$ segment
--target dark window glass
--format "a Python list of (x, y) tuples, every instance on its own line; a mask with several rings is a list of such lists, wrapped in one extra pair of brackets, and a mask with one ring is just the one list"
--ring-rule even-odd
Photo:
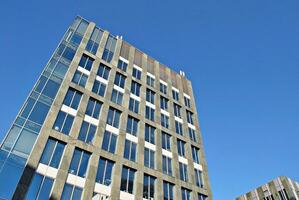
[(145, 141), (149, 142), (150, 143), (155, 144), (155, 128), (147, 124), (145, 124)]
[(189, 134), (190, 139), (195, 142), (197, 142), (197, 139), (195, 130), (191, 128), (188, 128)]
[(162, 165), (163, 173), (168, 175), (172, 176), (172, 162), (171, 158), (168, 157), (164, 155), (162, 157)]
[(153, 87), (154, 87), (155, 81), (156, 80), (152, 77), (148, 75), (147, 76), (147, 85)]
[(173, 98), (174, 100), (179, 101), (179, 92), (175, 90), (172, 90)]
[(65, 146), (65, 144), (56, 140), (49, 138), (43, 152), (42, 156), (40, 160), (40, 163), (42, 163), (46, 165), (50, 165), (51, 167), (58, 168), (60, 163), (61, 159)]
[(155, 121), (155, 110), (152, 108), (148, 106), (146, 106), (146, 117), (145, 115), (146, 119), (152, 120), (150, 121)]
[(185, 96), (184, 97), (184, 102), (186, 107), (191, 108), (191, 106), (190, 99)]
[(41, 125), (42, 125), (47, 115), (50, 108), (51, 107), (47, 105), (38, 101), (37, 101), (31, 112), (31, 113), (28, 119)]
[(160, 92), (161, 92), (166, 95), (167, 95), (167, 85), (164, 84), (160, 82)]
[(115, 152), (117, 137), (116, 135), (107, 131), (105, 131), (102, 145), (102, 149), (107, 151), (111, 153), (114, 153)]
[(136, 100), (132, 98), (130, 98), (129, 103), (129, 111), (130, 109), (133, 113), (134, 112), (138, 114), (139, 110), (139, 101)]
[(109, 67), (101, 63), (99, 66), (99, 68), (97, 74), (99, 76), (107, 80), (108, 80), (109, 77), (110, 69)]
[(155, 152), (153, 150), (146, 148), (144, 148), (144, 166), (145, 166), (149, 168), (155, 169)]
[(112, 90), (111, 101), (119, 105), (122, 105), (123, 97), (123, 93), (115, 89)]
[(167, 115), (161, 114), (161, 125), (166, 128), (169, 128), (169, 117)]
[(195, 174), (196, 185), (201, 188), (205, 187), (204, 186), (204, 184), (202, 176), (202, 172), (200, 170), (196, 169), (194, 170)]
[(119, 126), (119, 123), (121, 112), (111, 107), (110, 107), (108, 112), (107, 123), (112, 126), (116, 128), (120, 127)]
[(132, 81), (131, 86), (131, 93), (137, 96), (140, 96), (140, 88), (142, 86), (138, 83), (134, 81)]
[(126, 192), (133, 194), (134, 185), (134, 181), (135, 175), (136, 170), (129, 168), (125, 166), (123, 166), (121, 180), (121, 185), (120, 190)]
[(194, 125), (193, 118), (193, 113), (192, 113), (189, 111), (187, 111), (187, 122), (193, 125)]
[(97, 182), (104, 185), (109, 186), (111, 184), (112, 180), (112, 172), (114, 164), (114, 162), (106, 159), (104, 158), (100, 158), (97, 172), (96, 181)]
[(26, 199), (30, 200), (33, 199), (49, 199), (49, 198), (53, 183), (53, 179), (46, 177), (36, 173), (33, 178), (29, 187), (28, 191), (26, 195)]
[(104, 51), (102, 57), (103, 61), (104, 59), (105, 61), (110, 63), (113, 57), (115, 49), (116, 44), (116, 40), (113, 36), (109, 35), (109, 36), (106, 43)]
[(118, 64), (118, 68), (124, 71), (125, 72), (126, 72), (128, 64), (122, 60), (119, 59)]
[(123, 75), (119, 73), (116, 73), (115, 77), (114, 84), (122, 88), (124, 88), (125, 82), (126, 77)]
[(99, 29), (96, 27), (95, 27), (89, 40), (87, 44), (86, 49), (88, 51), (95, 55), (97, 51), (99, 44), (103, 34), (103, 31)]
[(55, 129), (55, 130), (63, 133), (67, 135), (68, 135), (72, 126), (74, 118), (73, 116), (66, 113), (62, 111), (61, 110), (58, 114), (58, 115), (54, 124), (53, 129)]
[(79, 63), (79, 66), (86, 69), (86, 70), (90, 71), (94, 60), (90, 57), (84, 54), (83, 54)]
[(177, 117), (181, 118), (181, 111), (180, 113), (181, 109), (181, 105), (180, 107), (179, 105), (175, 103), (173, 104), (174, 108), (174, 115)]
[(168, 110), (168, 99), (166, 99), (166, 98), (161, 96), (160, 99), (160, 108), (164, 110)]
[(86, 173), (90, 156), (90, 153), (84, 151), (77, 148), (75, 148), (72, 159), (69, 170), (69, 173), (82, 177), (86, 177)]
[(185, 188), (181, 188), (182, 200), (191, 200), (191, 191)]
[(66, 96), (65, 96), (63, 104), (77, 110), (82, 96), (82, 93), (72, 88), (69, 88), (69, 90), (67, 92)]
[(164, 132), (162, 132), (162, 147), (163, 149), (171, 151), (171, 135), (168, 134)]
[(132, 76), (139, 80), (141, 79), (141, 71), (134, 67), (133, 68)]
[(137, 147), (136, 143), (135, 143), (131, 141), (126, 139), (125, 142), (124, 157), (125, 158), (134, 162), (136, 161), (136, 145)]
[(85, 87), (85, 86), (87, 82), (88, 76), (85, 74), (77, 70), (76, 71), (73, 77), (72, 82), (74, 82), (76, 84), (80, 85), (81, 87)]
[(173, 189), (174, 185), (168, 182), (164, 181), (163, 182), (163, 200), (174, 200)]
[(86, 110), (86, 114), (96, 119), (99, 119), (99, 116), (102, 105), (102, 103), (97, 100), (93, 98), (90, 98), (88, 102), (87, 108)]
[(182, 181), (186, 181), (187, 183), (188, 179), (187, 166), (187, 165), (180, 162), (179, 163), (179, 168), (180, 174), (180, 178)]
[(143, 198), (148, 199), (154, 199), (155, 193), (155, 182), (156, 178), (152, 176), (145, 174), (144, 173), (143, 188)]
[(185, 142), (181, 140), (177, 139), (177, 143), (178, 153), (179, 156), (185, 156)]
[(175, 120), (175, 125), (176, 133), (180, 134), (178, 135), (183, 135), (183, 132), (182, 123), (179, 122)]
[(140, 122), (136, 119), (130, 116), (128, 116), (127, 125), (126, 132), (131, 134), (135, 136), (137, 135), (138, 129), (138, 124)]
[(146, 101), (151, 102), (149, 103), (155, 104), (155, 94), (152, 90), (148, 89), (146, 91)]
[(42, 94), (51, 98), (54, 99), (60, 86), (60, 84), (57, 84), (59, 83), (52, 81), (54, 80), (49, 79), (44, 89), (43, 90)]
[(93, 140), (96, 132), (96, 128), (97, 128), (96, 126), (85, 121), (83, 121), (82, 125), (80, 130), (78, 139), (87, 143), (92, 143)]
[(61, 200), (80, 200), (81, 198), (82, 192), (82, 188), (66, 183), (63, 190), (61, 198)]
[(192, 152), (192, 157), (194, 161), (194, 162), (199, 164), (200, 163), (199, 154), (199, 149), (197, 147), (191, 146)]
[(103, 97), (105, 94), (106, 86), (107, 85), (97, 80), (95, 80), (92, 90), (92, 92), (93, 92)]

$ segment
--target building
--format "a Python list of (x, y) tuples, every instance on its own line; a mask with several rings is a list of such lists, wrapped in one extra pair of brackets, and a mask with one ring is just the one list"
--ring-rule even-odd
[(185, 78), (184, 73), (178, 74), (124, 41), (122, 37), (114, 36), (80, 17), (76, 17), (75, 21), (68, 29), (43, 71), (17, 116), (1, 145), (0, 158), (0, 199), (74, 199), (130, 199), (201, 200), (212, 199), (203, 147), (191, 82)]
[(283, 176), (281, 176), (245, 194), (235, 199), (238, 200), (299, 200), (299, 183), (294, 181), (287, 177)]

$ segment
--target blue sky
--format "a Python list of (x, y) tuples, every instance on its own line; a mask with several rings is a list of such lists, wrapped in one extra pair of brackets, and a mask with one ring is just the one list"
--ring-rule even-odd
[(0, 30), (0, 89), (1, 93), (0, 106), (0, 135), (1, 141), (33, 85), (66, 29), (77, 14), (95, 22), (101, 27), (110, 31), (115, 35), (123, 35), (124, 39), (151, 56), (177, 71), (181, 69), (192, 82), (196, 98), (208, 165), (214, 200), (229, 200), (279, 175), (284, 175), (299, 180), (299, 150), (298, 146), (299, 136), (299, 56), (298, 52), (299, 42), (299, 1), (262, 0), (241, 1), (231, 0), (157, 1), (91, 1), (16, 1), (12, 0), (1, 3), (0, 16), (3, 20)]

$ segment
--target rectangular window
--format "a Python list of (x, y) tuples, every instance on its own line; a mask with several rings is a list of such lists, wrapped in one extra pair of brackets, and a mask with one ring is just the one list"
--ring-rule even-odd
[(96, 178), (96, 182), (97, 182), (104, 185), (109, 186), (111, 185), (112, 181), (112, 175), (114, 164), (114, 162), (107, 159), (101, 157), (99, 161), (97, 172)]
[(155, 83), (155, 79), (152, 77), (148, 75), (147, 76), (147, 85), (153, 87), (154, 87)]
[(115, 153), (117, 139), (117, 135), (114, 134), (108, 131), (105, 131), (104, 134), (102, 145), (102, 149), (111, 153)]
[(191, 200), (191, 191), (187, 189), (182, 187), (181, 190), (182, 196), (182, 200)]
[(185, 96), (184, 97), (184, 102), (186, 107), (191, 108), (191, 106), (190, 99)]
[(91, 97), (90, 96), (85, 114), (90, 116), (96, 119), (99, 119), (100, 112), (102, 105), (102, 103), (95, 99)]
[(83, 121), (82, 125), (80, 130), (78, 139), (86, 143), (87, 143), (91, 144), (93, 141), (96, 131), (97, 127), (96, 126), (85, 121)]
[(141, 79), (141, 71), (134, 67), (133, 68), (132, 76), (139, 80)]
[(93, 92), (99, 95), (100, 96), (104, 97), (106, 88), (106, 84), (103, 83), (97, 80), (95, 80), (92, 90), (92, 92)]
[(108, 113), (107, 121), (106, 123), (116, 128), (119, 128), (119, 123), (121, 112), (117, 110), (112, 107), (110, 107)]
[(192, 141), (197, 142), (197, 139), (195, 130), (191, 128), (188, 128), (189, 136)]
[(199, 154), (199, 149), (197, 147), (193, 146), (191, 146), (192, 152), (192, 157), (194, 161), (194, 162), (199, 164), (200, 162), (199, 156), (198, 152)]
[(77, 200), (81, 199), (82, 191), (83, 189), (79, 187), (66, 183), (63, 190), (61, 198), (61, 200)]
[(143, 197), (144, 199), (153, 200), (155, 195), (155, 182), (156, 178), (152, 176), (145, 174), (144, 173), (143, 188)]
[(177, 139), (177, 143), (178, 153), (179, 156), (185, 156), (185, 142), (179, 139)]
[(202, 194), (198, 194), (198, 200), (208, 200), (208, 197), (207, 196)]
[(69, 173), (85, 178), (88, 166), (90, 155), (91, 154), (83, 150), (76, 148), (75, 148), (72, 159), (69, 170)]
[(174, 108), (174, 115), (177, 117), (181, 118), (181, 106), (179, 106), (179, 105), (175, 103), (173, 104)]
[(164, 181), (163, 182), (163, 200), (174, 200), (174, 196), (173, 192), (174, 184)]
[(127, 125), (126, 132), (131, 134), (135, 136), (137, 135), (138, 130), (138, 126), (139, 120), (136, 119), (130, 116), (128, 116)]
[(188, 178), (187, 165), (180, 162), (179, 163), (179, 167), (180, 175), (180, 179), (183, 181), (188, 182)]
[(116, 45), (116, 41), (118, 40), (111, 35), (109, 35), (109, 36), (106, 43), (102, 57), (102, 59), (109, 63), (110, 63), (113, 57)]
[(124, 88), (125, 84), (126, 77), (123, 75), (117, 72), (115, 76), (114, 84), (122, 88)]
[(84, 87), (85, 87), (85, 86), (87, 82), (88, 77), (87, 75), (83, 73), (78, 70), (77, 69), (73, 77), (72, 82), (79, 85), (79, 86)]
[(126, 72), (128, 64), (120, 59), (119, 58), (118, 65), (117, 67), (123, 71)]
[(140, 88), (142, 86), (138, 83), (134, 81), (132, 81), (131, 86), (131, 93), (137, 96), (140, 96)]
[(167, 115), (161, 114), (161, 125), (166, 128), (169, 128), (169, 117)]
[(176, 133), (180, 134), (178, 135), (183, 135), (183, 131), (182, 124), (179, 122), (175, 120), (175, 125)]
[(30, 200), (33, 199), (50, 199), (50, 194), (54, 180), (48, 177), (35, 173), (33, 177), (26, 195), (26, 199)]
[(149, 142), (150, 143), (155, 144), (155, 128), (147, 124), (145, 124), (145, 141)]
[(100, 29), (96, 27), (95, 27), (89, 40), (86, 47), (86, 50), (95, 55), (97, 51), (99, 44), (103, 34), (103, 31)]
[(148, 167), (149, 168), (155, 169), (155, 151), (152, 150), (145, 147), (144, 150), (144, 166)]
[(121, 180), (121, 185), (120, 190), (126, 192), (133, 194), (134, 186), (134, 182), (135, 174), (136, 170), (125, 166), (123, 166)]
[(147, 89), (146, 90), (146, 101), (151, 102), (149, 103), (155, 104), (155, 92), (151, 91), (153, 90)]
[(91, 70), (94, 59), (84, 54), (83, 54), (80, 60), (79, 65), (81, 67), (89, 71)]
[(40, 161), (40, 163), (51, 166), (51, 167), (58, 168), (60, 164), (61, 158), (63, 154), (65, 146), (65, 144), (56, 140), (49, 138), (45, 147), (42, 155)]
[(146, 119), (148, 119), (152, 121), (155, 121), (155, 110), (152, 108), (148, 106), (146, 106)]
[(162, 163), (163, 173), (168, 175), (171, 176), (172, 176), (172, 162), (171, 158), (168, 157), (164, 155), (162, 155)]
[(186, 111), (187, 115), (187, 122), (193, 125), (194, 125), (193, 118), (193, 113), (189, 111)]
[(76, 110), (77, 110), (82, 96), (82, 93), (72, 88), (69, 88), (63, 102), (63, 104)]
[(132, 98), (130, 98), (129, 103), (129, 110), (138, 114), (139, 112), (139, 101), (136, 100)]
[(164, 110), (168, 110), (168, 99), (162, 96), (160, 96), (160, 108)]
[(136, 154), (137, 144), (131, 141), (126, 139), (125, 142), (124, 157), (125, 158), (134, 162), (136, 161)]
[(202, 176), (202, 172), (200, 170), (196, 169), (194, 169), (195, 175), (196, 185), (201, 188), (205, 187), (204, 186), (203, 177)]
[(167, 95), (167, 85), (164, 84), (160, 82), (160, 92), (161, 92), (166, 95)]
[(111, 101), (119, 105), (122, 105), (123, 97), (123, 93), (115, 89), (112, 90)]
[(67, 135), (69, 135), (69, 133), (71, 129), (74, 119), (74, 116), (73, 116), (62, 111), (59, 111), (58, 115), (57, 116), (56, 120), (53, 127), (54, 130), (58, 131)]
[(162, 131), (162, 148), (166, 150), (171, 151), (171, 135), (168, 134)]
[(103, 78), (104, 79), (108, 80), (109, 78), (110, 68), (107, 66), (101, 63), (100, 63), (97, 73), (98, 76)]
[(175, 90), (172, 90), (173, 99), (177, 101), (179, 101), (179, 92)]

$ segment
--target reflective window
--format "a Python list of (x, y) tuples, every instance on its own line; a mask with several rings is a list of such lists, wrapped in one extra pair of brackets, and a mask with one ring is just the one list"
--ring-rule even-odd
[(96, 27), (95, 27), (89, 40), (86, 47), (86, 50), (95, 55), (97, 51), (99, 44), (103, 34), (103, 31)]
[(135, 136), (137, 135), (138, 130), (138, 126), (139, 120), (136, 119), (130, 116), (128, 116), (127, 123), (127, 125), (126, 132), (131, 134)]
[(173, 104), (174, 108), (174, 115), (177, 117), (181, 118), (181, 106), (179, 106), (179, 105), (175, 103)]
[(153, 90), (147, 89), (146, 92), (146, 101), (151, 102), (149, 103), (155, 104), (155, 92), (151, 91)]
[(195, 147), (196, 146), (191, 146), (192, 152), (192, 157), (194, 161), (194, 162), (199, 164), (200, 163), (199, 154), (199, 148)]
[(107, 151), (111, 153), (115, 153), (116, 145), (117, 137), (118, 136), (108, 131), (105, 131), (104, 134), (102, 145), (102, 149)]
[(137, 144), (131, 141), (126, 139), (125, 142), (124, 154), (124, 158), (125, 158), (134, 162), (136, 161), (136, 156)]
[(123, 71), (126, 72), (128, 64), (125, 62), (119, 59), (117, 67)]
[(92, 90), (92, 92), (93, 92), (99, 95), (100, 96), (104, 97), (106, 88), (106, 84), (103, 83), (97, 80), (95, 80)]
[(37, 134), (33, 132), (26, 129), (23, 129), (20, 134), (18, 139), (17, 140), (12, 152), (17, 155), (21, 156), (22, 157), (27, 157), (30, 153), (37, 137)]
[(160, 82), (160, 92), (161, 92), (166, 95), (167, 95), (167, 85), (164, 84)]
[(153, 87), (154, 87), (155, 83), (155, 79), (152, 77), (148, 75), (147, 76), (147, 85)]
[(117, 72), (115, 76), (114, 84), (122, 88), (124, 88), (125, 84), (125, 79), (127, 78), (123, 75)]
[(162, 96), (160, 98), (160, 108), (164, 110), (168, 110), (168, 99)]
[(84, 142), (89, 143), (91, 144), (93, 141), (96, 131), (97, 127), (96, 126), (85, 121), (83, 121), (82, 125), (80, 130), (78, 139)]
[(88, 102), (88, 103), (87, 107), (86, 112), (85, 114), (90, 116), (96, 119), (99, 119), (100, 112), (102, 105), (102, 103), (97, 100), (93, 98), (90, 98)]
[(184, 97), (184, 102), (186, 107), (191, 108), (191, 106), (190, 99), (185, 96)]
[(187, 183), (188, 179), (187, 166), (187, 165), (180, 162), (179, 161), (179, 166), (180, 178), (182, 181), (186, 181)]
[(73, 58), (75, 54), (75, 50), (69, 47), (62, 43), (62, 45), (61, 43), (57, 50), (57, 54), (60, 56), (61, 56), (69, 62), (72, 61)]
[(198, 194), (198, 200), (208, 200), (208, 197), (207, 196), (202, 194)]
[(149, 142), (150, 143), (155, 144), (155, 128), (147, 124), (145, 124), (145, 141)]
[(57, 131), (58, 131), (67, 135), (69, 135), (69, 133), (71, 129), (74, 119), (74, 117), (73, 116), (62, 111), (61, 110), (58, 114), (55, 122), (53, 128), (54, 129)]
[(172, 162), (171, 158), (168, 157), (164, 155), (162, 155), (162, 165), (163, 173), (168, 175), (171, 176), (172, 176)]
[(185, 156), (185, 142), (179, 139), (177, 139), (177, 143), (178, 153), (179, 156)]
[(82, 191), (83, 189), (79, 187), (78, 187), (67, 183), (66, 182), (62, 193), (61, 200), (79, 200), (81, 199)]
[(35, 173), (35, 174), (31, 182), (25, 198), (26, 200), (45, 199), (49, 199), (53, 183), (54, 180), (48, 177), (43, 176), (39, 174)]
[(174, 184), (164, 181), (163, 182), (163, 200), (174, 200), (173, 190)]
[(155, 195), (155, 182), (156, 178), (152, 176), (145, 174), (144, 173), (143, 188), (143, 198), (146, 199), (154, 199)]
[(152, 150), (147, 148), (144, 148), (144, 166), (145, 166), (149, 168), (155, 169), (155, 151)]
[(77, 70), (76, 71), (73, 77), (72, 82), (74, 82), (76, 84), (80, 85), (81, 87), (85, 87), (85, 86), (87, 82), (88, 76), (85, 74)]
[(188, 128), (189, 136), (192, 141), (197, 142), (197, 139), (195, 130), (191, 128)]
[(39, 101), (37, 101), (35, 105), (33, 107), (30, 114), (29, 115), (28, 119), (32, 121), (37, 123), (38, 124), (42, 125), (47, 115), (50, 108), (50, 106), (43, 103)]
[(168, 134), (162, 131), (162, 148), (166, 150), (171, 151), (171, 135)]
[(142, 86), (138, 83), (134, 81), (132, 81), (131, 86), (131, 93), (137, 96), (140, 96), (140, 88)]
[(100, 62), (99, 68), (97, 74), (99, 76), (107, 80), (109, 79), (110, 68), (107, 66), (101, 63)]
[(76, 110), (77, 110), (82, 96), (82, 93), (72, 88), (68, 88), (70, 89), (68, 90), (63, 102), (63, 104), (72, 108)]
[(106, 43), (104, 51), (102, 57), (102, 59), (109, 63), (110, 63), (113, 57), (115, 49), (116, 43), (117, 40), (111, 35), (109, 35), (109, 36)]
[(65, 145), (65, 144), (59, 141), (49, 138), (43, 152), (41, 159), (40, 158), (40, 163), (51, 166), (51, 167), (58, 168), (61, 161), (62, 156), (64, 151)]
[(146, 106), (146, 117), (145, 115), (146, 119), (152, 120), (150, 121), (155, 121), (155, 110), (152, 108), (148, 106)]
[(179, 101), (179, 92), (175, 90), (172, 90), (173, 99), (177, 101)]
[(182, 200), (191, 200), (191, 191), (187, 189), (182, 187), (181, 190), (182, 196)]
[(118, 128), (119, 127), (119, 123), (121, 112), (111, 107), (110, 107), (108, 112), (107, 123), (108, 124), (116, 128)]
[(175, 120), (175, 127), (176, 133), (180, 134), (178, 135), (183, 135), (183, 132), (182, 123), (179, 122)]
[(194, 125), (193, 118), (193, 113), (189, 111), (186, 111), (187, 115), (187, 122), (193, 125)]
[(202, 176), (202, 172), (200, 170), (196, 169), (194, 169), (195, 175), (196, 185), (201, 188), (205, 187), (204, 186), (203, 177)]
[(136, 170), (125, 166), (123, 166), (121, 180), (121, 185), (120, 190), (126, 192), (133, 194), (134, 185), (134, 181), (135, 175)]
[(161, 125), (166, 128), (169, 128), (169, 117), (167, 115), (161, 114)]
[(139, 110), (139, 101), (136, 100), (132, 98), (130, 98), (129, 103), (129, 110), (138, 114)]
[(75, 148), (72, 159), (69, 170), (69, 173), (85, 178), (90, 156), (90, 153), (87, 152), (77, 148)]
[(115, 89), (112, 90), (111, 101), (119, 105), (122, 105), (123, 97), (123, 93)]
[(83, 68), (84, 68), (89, 71), (91, 70), (94, 59), (84, 54), (83, 54), (79, 63), (79, 66)]
[(107, 159), (101, 157), (99, 161), (99, 163), (96, 178), (96, 182), (100, 183), (101, 184), (108, 186), (111, 184), (112, 180), (112, 174), (113, 170), (114, 162)]
[(134, 67), (133, 68), (132, 76), (139, 80), (141, 79), (141, 71)]

